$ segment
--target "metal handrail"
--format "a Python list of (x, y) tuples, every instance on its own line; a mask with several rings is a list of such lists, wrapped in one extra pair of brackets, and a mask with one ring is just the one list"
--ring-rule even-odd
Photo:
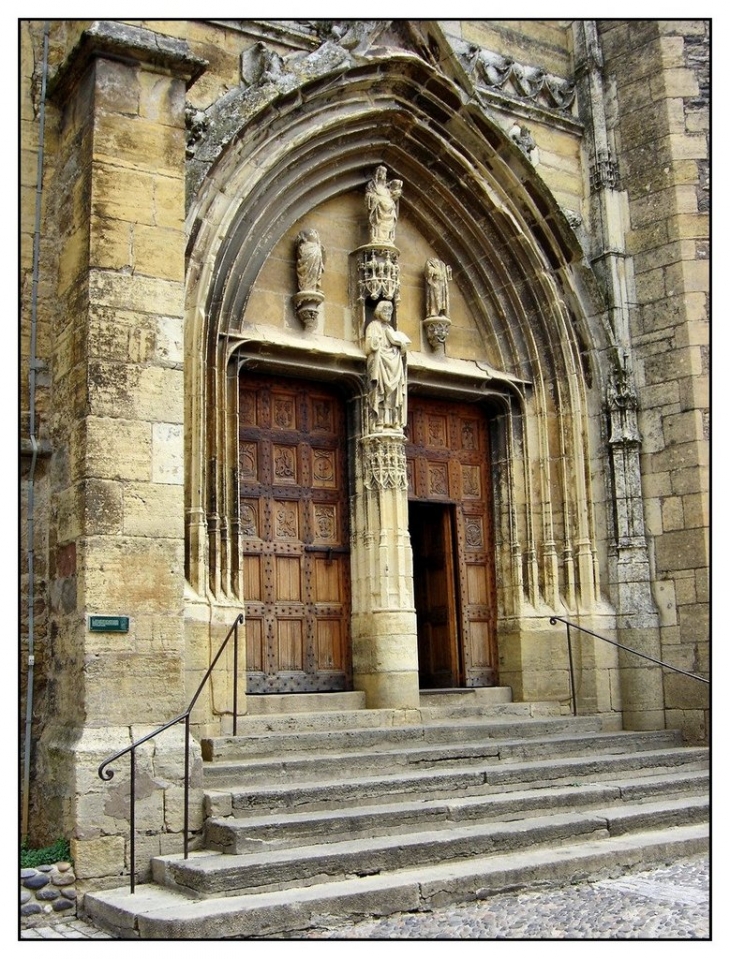
[(184, 859), (188, 858), (190, 756), (189, 751), (190, 717), (195, 704), (232, 635), (234, 639), (234, 657), (233, 670), (234, 678), (233, 701), (233, 735), (237, 735), (238, 691), (238, 626), (244, 622), (244, 616), (241, 612), (236, 618), (186, 710), (160, 727), (104, 760), (98, 768), (98, 774), (101, 779), (107, 782), (114, 778), (114, 771), (106, 768), (113, 762), (127, 753), (131, 753), (130, 766), (130, 893), (135, 893), (135, 806), (136, 750), (139, 746), (180, 722), (185, 722), (184, 798), (183, 844), (184, 848)]
[(686, 671), (627, 646), (600, 635), (561, 616), (553, 615), (549, 620), (551, 625), (555, 625), (559, 622), (566, 624), (566, 630), (568, 650), (570, 689), (573, 716), (577, 714), (577, 706), (576, 702), (574, 672), (570, 631), (571, 627), (579, 631), (590, 635), (603, 641), (668, 669), (709, 685), (710, 680)]

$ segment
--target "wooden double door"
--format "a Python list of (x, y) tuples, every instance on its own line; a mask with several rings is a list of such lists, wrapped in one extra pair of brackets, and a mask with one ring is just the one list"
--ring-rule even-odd
[[(248, 693), (336, 691), (351, 689), (349, 508), (345, 401), (334, 388), (310, 382), (245, 374), (239, 384), (239, 459), (240, 525), (243, 541)], [(491, 515), (489, 449), (486, 417), (478, 406), (410, 397), (407, 454), (410, 535), (413, 552), (420, 683), (423, 689), (496, 684), (495, 587)]]
[(247, 685), (249, 693), (336, 691), (351, 688), (349, 625), (350, 610), (345, 401), (335, 390), (311, 382), (269, 378), (246, 374), (239, 383), (239, 465), (240, 519), (244, 550), (244, 595), (246, 603)]
[(409, 521), (414, 567), (414, 589), (417, 620), (420, 686), (424, 689), (487, 686), (497, 683), (494, 551), (492, 530), (491, 487), (487, 417), (480, 407), (470, 404), (409, 397), (409, 426), (406, 450), (409, 496)]

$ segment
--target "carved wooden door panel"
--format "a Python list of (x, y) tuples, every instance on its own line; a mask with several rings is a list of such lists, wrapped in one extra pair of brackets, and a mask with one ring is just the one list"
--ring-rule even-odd
[(349, 688), (351, 674), (349, 632), (349, 550), (345, 412), (342, 399), (335, 391), (311, 382), (258, 377), (245, 373), (240, 381), (239, 480), (241, 521), (244, 549), (244, 593), (246, 616), (248, 691), (252, 693), (344, 690)]
[[(496, 598), (491, 513), (490, 463), (486, 414), (476, 405), (409, 397), (409, 427), (406, 451), (410, 499), (424, 502), (454, 504), (454, 559), (456, 574), (456, 615), (458, 619), (461, 669), (460, 684), (467, 686), (493, 685), (497, 682), (495, 626)], [(444, 522), (435, 514), (434, 522)]]

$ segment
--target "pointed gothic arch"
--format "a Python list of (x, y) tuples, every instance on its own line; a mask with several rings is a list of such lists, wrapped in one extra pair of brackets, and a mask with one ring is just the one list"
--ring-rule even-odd
[[(454, 277), (482, 336), (484, 355), (474, 358), (479, 390), (502, 395), (502, 410), (495, 435), (495, 498), (500, 602), (504, 620), (519, 625), (529, 613), (568, 608), (590, 613), (600, 604), (601, 541), (594, 514), (604, 508), (602, 488), (605, 460), (589, 437), (601, 432), (602, 403), (613, 347), (605, 312), (578, 243), (558, 205), (525, 156), (496, 124), (452, 82), (415, 55), (402, 54), (336, 71), (300, 85), (256, 109), (244, 91), (220, 103), (220, 117), (231, 117), (237, 100), (244, 121), (227, 125), (190, 205), (186, 343), (188, 387), (186, 472), (187, 576), (194, 589), (219, 601), (243, 599), (237, 545), (235, 390), (242, 353), (263, 351), (241, 322), (257, 278), (275, 244), (306, 214), (332, 198), (363, 189), (369, 173), (381, 162), (406, 185), (401, 207), (441, 257), (454, 265)], [(309, 358), (321, 376), (345, 380), (356, 395), (361, 374), (356, 343), (339, 358)], [(267, 344), (268, 368), (280, 371), (296, 360), (297, 347)], [(445, 369), (450, 390), (467, 389)], [(427, 386), (437, 391), (441, 386), (433, 376)]]

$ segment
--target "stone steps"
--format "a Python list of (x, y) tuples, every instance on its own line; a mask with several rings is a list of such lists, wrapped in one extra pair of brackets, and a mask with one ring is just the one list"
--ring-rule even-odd
[(708, 851), (709, 830), (705, 823), (567, 843), (557, 848), (543, 846), (395, 871), (387, 874), (360, 877), (269, 892), (193, 900), (174, 890), (154, 884), (139, 886), (133, 896), (126, 887), (85, 896), (87, 914), (99, 925), (123, 939), (256, 939), (289, 935), (319, 926), (334, 916), (345, 920), (436, 908), (516, 889), (536, 889), (552, 885), (608, 878)]
[(656, 765), (667, 768), (705, 760), (703, 750), (694, 752), (680, 746), (655, 750), (645, 746), (634, 751), (626, 739), (609, 743), (593, 737), (581, 742), (557, 739), (548, 743), (554, 752), (547, 752), (542, 744), (518, 744), (504, 749), (488, 744), (464, 744), (455, 748), (359, 754), (356, 759), (343, 754), (315, 758), (298, 756), (259, 764), (249, 761), (214, 764), (204, 770), (205, 790), (230, 790), (234, 798), (243, 792), (251, 797), (251, 805), (271, 800), (280, 808), (299, 796), (299, 802), (318, 802), (329, 793), (334, 802), (365, 791), (375, 797), (386, 794), (503, 785), (539, 780), (557, 781), (563, 778), (590, 775), (603, 776), (644, 766), (656, 755)]
[(420, 711), (347, 710), (333, 715), (303, 710), (295, 715), (250, 717), (247, 736), (210, 738), (203, 743), (206, 822), (202, 845), (185, 860), (181, 853), (152, 859), (153, 882), (136, 888), (87, 894), (84, 905), (92, 921), (126, 938), (239, 938), (289, 934), (317, 922), (317, 916), (363, 917), (460, 901), (516, 886), (560, 882), (625, 871), (708, 849), (708, 750), (682, 746), (677, 732), (612, 732), (596, 717), (493, 713), (485, 704), (445, 695), (442, 707), (422, 699)]
[(205, 828), (205, 848), (235, 855), (257, 852), (264, 848), (292, 847), (310, 844), (318, 837), (326, 837), (327, 843), (347, 838), (397, 834), (421, 828), (449, 829), (456, 825), (478, 820), (482, 822), (499, 818), (513, 820), (568, 807), (573, 811), (589, 807), (607, 807), (626, 802), (642, 802), (659, 796), (677, 799), (687, 793), (696, 793), (685, 801), (706, 813), (707, 795), (696, 796), (708, 788), (709, 772), (705, 770), (664, 774), (585, 785), (508, 791), (434, 800), (419, 799), (373, 805), (341, 807), (335, 812), (326, 810), (260, 815), (209, 817)]
[[(490, 718), (486, 722), (483, 716), (474, 716), (454, 722), (445, 720), (391, 725), (385, 724), (357, 725), (302, 729), (295, 728), (262, 729), (259, 725), (239, 727), (239, 735), (203, 739), (201, 743), (203, 758), (212, 764), (227, 759), (256, 759), (292, 753), (311, 753), (317, 756), (327, 753), (362, 750), (390, 749), (397, 747), (455, 743), (473, 741), (538, 738), (568, 734), (572, 737), (580, 734), (599, 733), (604, 729), (596, 717), (564, 717), (540, 719), (526, 718)], [(662, 735), (668, 741), (681, 742), (677, 731), (663, 731)], [(338, 717), (340, 723), (346, 717)]]
[(326, 881), (339, 882), (352, 876), (372, 875), (453, 860), (461, 860), (545, 844), (560, 845), (575, 841), (696, 823), (707, 818), (707, 800), (670, 800), (570, 812), (551, 812), (546, 815), (482, 823), (450, 824), (449, 828), (420, 829), (395, 835), (381, 835), (335, 841), (320, 841), (313, 845), (282, 849), (272, 847), (254, 854), (229, 855), (207, 852), (196, 853), (185, 861), (178, 854), (153, 859), (153, 876), (156, 882), (195, 898), (205, 898), (259, 891), (270, 891)]

